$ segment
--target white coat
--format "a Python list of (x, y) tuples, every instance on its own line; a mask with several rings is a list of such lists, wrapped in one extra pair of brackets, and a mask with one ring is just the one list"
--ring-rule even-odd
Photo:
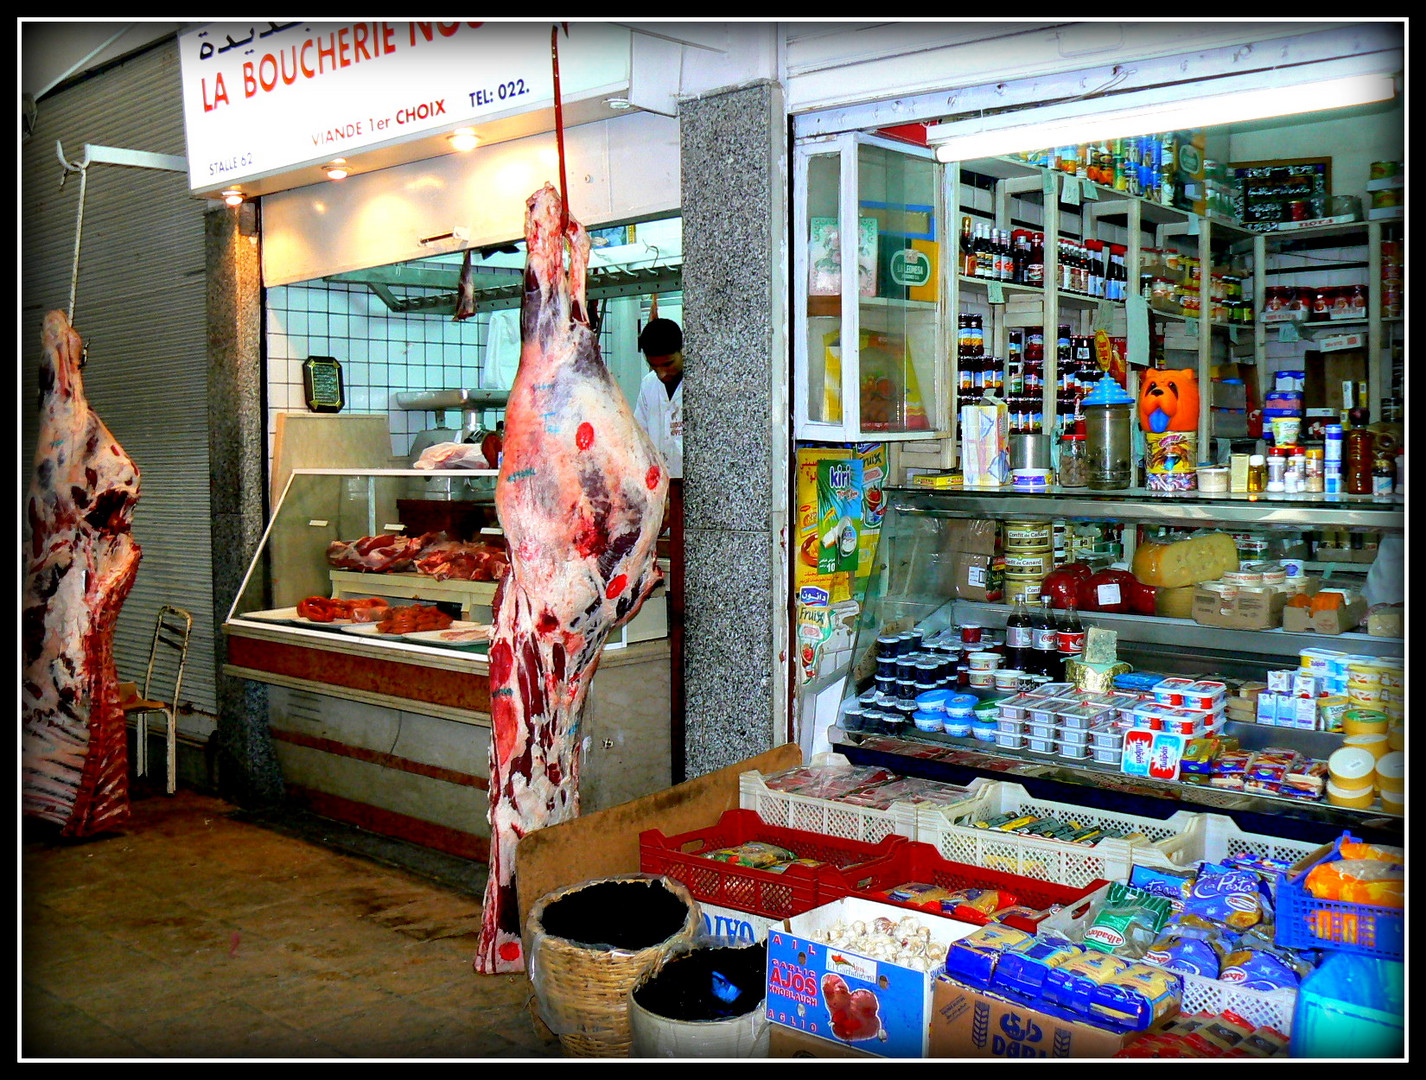
[(655, 372), (649, 371), (644, 375), (634, 410), (635, 418), (650, 436), (656, 449), (663, 455), (670, 477), (682, 478), (682, 465), (683, 406), (682, 399), (683, 383), (681, 379), (671, 398)]

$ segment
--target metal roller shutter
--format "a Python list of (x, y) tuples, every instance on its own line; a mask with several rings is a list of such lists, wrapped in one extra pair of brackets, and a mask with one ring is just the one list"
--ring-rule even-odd
[[(196, 710), (179, 718), (180, 731), (202, 739), (212, 730), (216, 701), (209, 493), (208, 408), (203, 203), (190, 197), (185, 173), (100, 163), (89, 165), (74, 321), (89, 347), (84, 385), (90, 402), (141, 470), (141, 493), (133, 530), (144, 557), (117, 624), (115, 648), (120, 679), (143, 681), (157, 608), (164, 602), (185, 608), (195, 619), (181, 698)], [(35, 376), (44, 313), (68, 307), (81, 177), (70, 171), (62, 187), (57, 142), (70, 162), (82, 157), (85, 144), (182, 156), (185, 152), (177, 44), (171, 39), (41, 99), (34, 131), (22, 144), (21, 492), (28, 490), (38, 421)]]

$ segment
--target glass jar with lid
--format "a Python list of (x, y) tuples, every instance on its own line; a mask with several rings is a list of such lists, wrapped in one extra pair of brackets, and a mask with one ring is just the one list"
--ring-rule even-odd
[(1063, 487), (1084, 487), (1088, 485), (1089, 475), (1089, 463), (1086, 445), (1086, 435), (1082, 433), (1068, 432), (1062, 438), (1059, 449), (1058, 483)]
[(1087, 486), (1095, 489), (1109, 490), (1129, 488), (1132, 479), (1131, 424), (1135, 401), (1113, 378), (1106, 376), (1100, 378), (1080, 404), (1085, 426), (1085, 446), (1088, 463)]

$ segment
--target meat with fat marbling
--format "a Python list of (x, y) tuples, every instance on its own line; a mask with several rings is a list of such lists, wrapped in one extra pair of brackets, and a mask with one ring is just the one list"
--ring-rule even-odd
[(87, 402), (80, 373), (83, 343), (62, 311), (45, 316), (39, 381), (42, 413), (23, 525), (25, 574), (22, 607), (22, 806), (25, 814), (58, 824), (65, 836), (87, 836), (122, 825), (129, 813), (126, 728), (113, 652), (113, 628), (135, 578), (142, 553), (131, 535), (132, 512), (139, 497), (139, 470)]
[(521, 358), (507, 406), (504, 451), (495, 504), (508, 549), (509, 567), (497, 590), (489, 656), (492, 727), (489, 782), (491, 835), (488, 878), (475, 969), (489, 973), (524, 968), (513, 855), (520, 836), (578, 815), (577, 728), (608, 632), (634, 615), (661, 578), (653, 550), (661, 526), (668, 481), (659, 456), (601, 358), (586, 312), (585, 280), (590, 244), (582, 225), (563, 214), (560, 196), (548, 183), (528, 199)]

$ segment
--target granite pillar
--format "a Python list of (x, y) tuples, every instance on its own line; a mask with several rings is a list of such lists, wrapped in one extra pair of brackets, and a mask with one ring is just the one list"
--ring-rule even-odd
[(737, 762), (787, 741), (785, 533), (789, 444), (786, 402), (785, 283), (786, 121), (780, 85), (762, 82), (680, 102), (684, 261), (685, 401), (684, 462), (686, 579), (685, 720), (686, 773), (691, 778)]
[[(260, 544), (265, 524), (264, 487), (265, 427), (262, 394), (262, 309), (257, 208), (249, 202), (236, 209), (221, 207), (205, 214), (206, 305), (209, 402), (209, 440), (213, 600), (213, 626), (222, 626)], [(261, 684), (221, 674), (227, 640), (220, 634), (215, 635), (217, 724), (208, 746), (209, 768), (220, 794), (243, 807), (276, 804), (283, 796), (282, 775), (267, 725), (267, 691)]]

